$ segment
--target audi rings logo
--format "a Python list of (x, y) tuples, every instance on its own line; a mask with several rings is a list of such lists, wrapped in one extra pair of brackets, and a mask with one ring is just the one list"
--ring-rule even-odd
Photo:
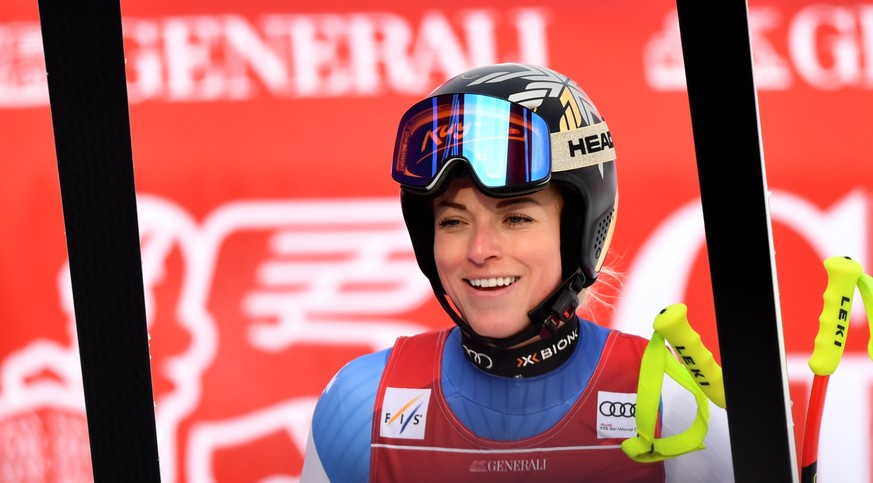
[(478, 365), (484, 367), (485, 369), (489, 369), (493, 367), (493, 360), (487, 355), (473, 350), (468, 348), (464, 345), (462, 345), (466, 352), (468, 358)]
[(635, 417), (635, 403), (624, 402), (602, 401), (599, 406), (599, 413), (605, 416), (620, 417), (630, 418)]

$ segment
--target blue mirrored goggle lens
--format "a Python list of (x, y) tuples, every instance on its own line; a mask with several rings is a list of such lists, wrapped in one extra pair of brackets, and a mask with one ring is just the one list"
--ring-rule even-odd
[(416, 104), (402, 117), (396, 138), (392, 176), (396, 181), (407, 187), (429, 189), (435, 186), (438, 178), (447, 164), (459, 159), (466, 161), (481, 184), (489, 189), (513, 188), (540, 183), (548, 178), (550, 173), (550, 147), (548, 126), (540, 116), (521, 106), (502, 99), (472, 94), (450, 94), (432, 97)]

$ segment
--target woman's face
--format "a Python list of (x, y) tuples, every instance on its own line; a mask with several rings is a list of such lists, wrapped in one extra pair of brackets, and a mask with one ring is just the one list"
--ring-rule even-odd
[(478, 191), (469, 179), (462, 178), (452, 182), (446, 192), (434, 200), (435, 229), (434, 256), (439, 278), (449, 297), (462, 316), (479, 335), (499, 338), (513, 335), (530, 324), (527, 313), (546, 298), (561, 282), (560, 235), (560, 214), (563, 201), (558, 190), (552, 186), (533, 194), (510, 198), (491, 198)]

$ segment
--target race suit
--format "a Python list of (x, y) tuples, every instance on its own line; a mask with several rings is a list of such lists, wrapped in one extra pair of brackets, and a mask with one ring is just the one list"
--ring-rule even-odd
[[(393, 348), (359, 357), (342, 368), (327, 387), (315, 407), (301, 482), (430, 481), (546, 481), (628, 481), (733, 482), (726, 417), (722, 409), (711, 404), (710, 428), (705, 441), (707, 448), (658, 463), (635, 463), (623, 454), (619, 446), (621, 439), (634, 436), (633, 419), (621, 412), (634, 397), (644, 339), (614, 331), (581, 319), (578, 344), (567, 361), (554, 370), (540, 376), (525, 378), (499, 377), (480, 370), (466, 358), (457, 327), (400, 339)], [(691, 397), (666, 377), (662, 397), (662, 433), (668, 435), (685, 429), (696, 411)]]

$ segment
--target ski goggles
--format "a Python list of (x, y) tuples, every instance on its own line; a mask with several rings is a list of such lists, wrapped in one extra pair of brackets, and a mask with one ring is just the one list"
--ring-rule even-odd
[(495, 194), (519, 194), (536, 190), (549, 182), (552, 171), (563, 171), (615, 160), (611, 136), (604, 122), (569, 131), (550, 134), (548, 125), (542, 117), (524, 106), (494, 97), (474, 94), (446, 94), (432, 97), (419, 102), (410, 108), (401, 118), (396, 139), (391, 177), (405, 188), (415, 192), (429, 193), (439, 185), (443, 174), (451, 166), (460, 161), (468, 164), (477, 182), (486, 190)]

